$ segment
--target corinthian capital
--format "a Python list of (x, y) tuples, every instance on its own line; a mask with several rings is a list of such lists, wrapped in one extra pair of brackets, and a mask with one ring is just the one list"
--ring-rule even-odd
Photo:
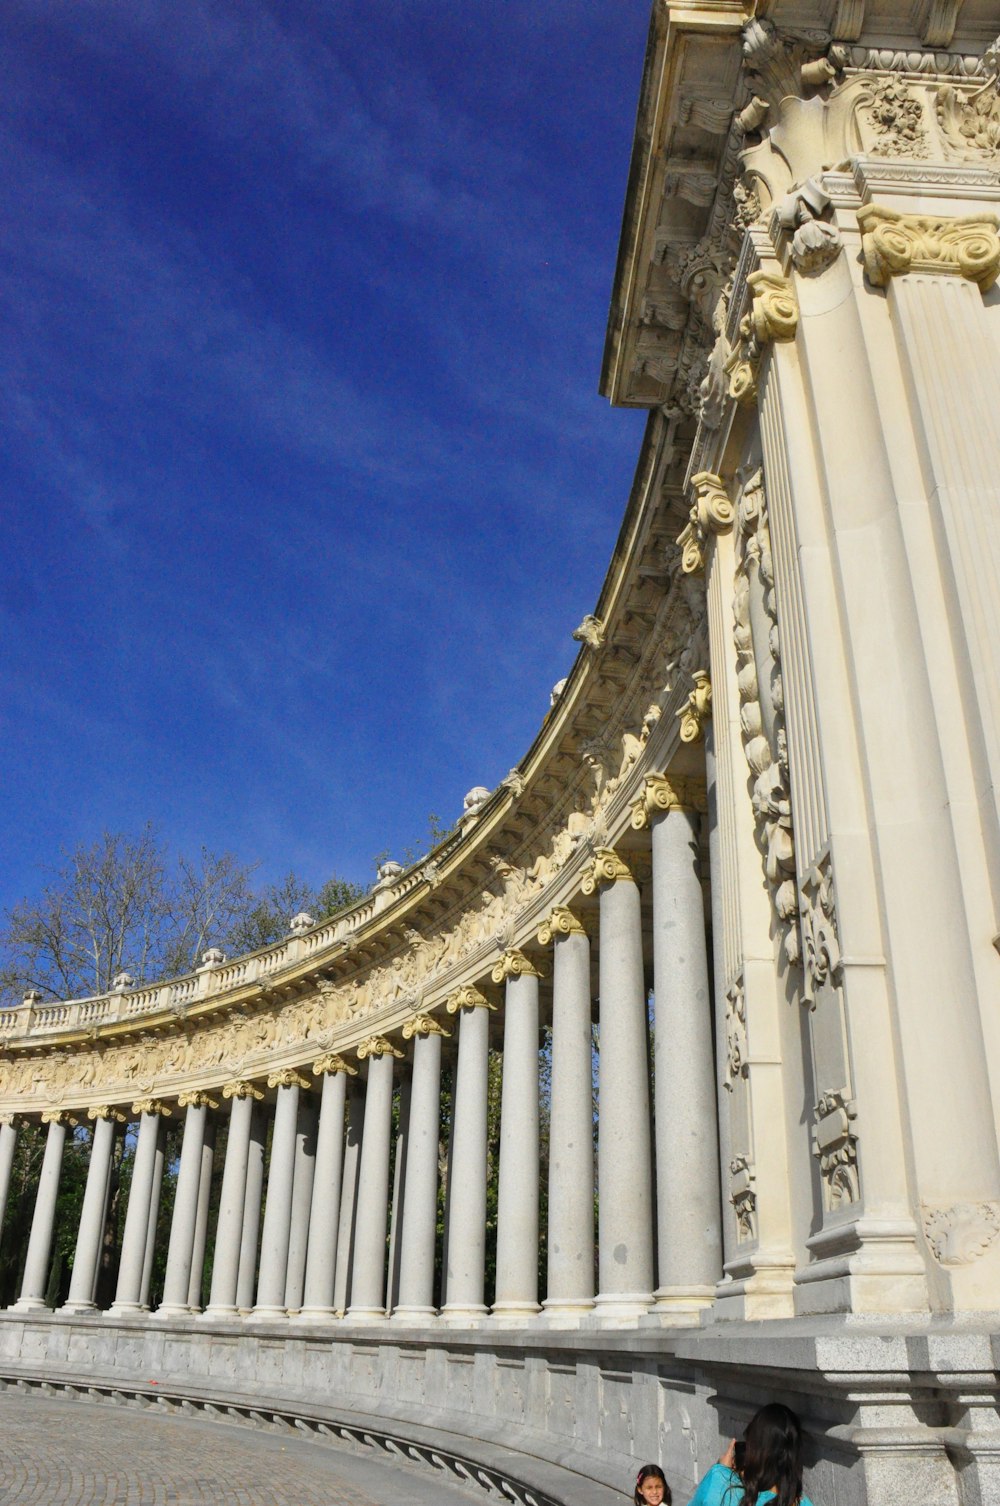
[(491, 976), (494, 983), (500, 984), (506, 981), (509, 977), (526, 976), (541, 976), (539, 970), (529, 958), (522, 952), (516, 949), (511, 949), (504, 952), (502, 956), (492, 970)]
[(886, 285), (892, 276), (913, 272), (927, 272), (957, 275), (976, 282), (984, 294), (995, 283), (1000, 272), (1000, 239), (997, 216), (989, 212), (974, 216), (944, 217), (904, 214), (889, 208), (868, 204), (858, 211), (866, 273), (870, 282), (879, 287)]
[(584, 876), (581, 886), (585, 894), (592, 895), (600, 886), (612, 884), (622, 880), (634, 881), (631, 870), (612, 848), (597, 848), (590, 870)]
[(660, 774), (646, 775), (643, 792), (631, 805), (631, 824), (635, 830), (647, 829), (656, 815), (674, 810), (705, 811), (706, 805), (704, 786), (700, 781), (682, 776), (667, 776)]
[(571, 909), (564, 906), (555, 906), (538, 930), (537, 939), (542, 946), (547, 946), (558, 936), (574, 934), (588, 935), (585, 928)]

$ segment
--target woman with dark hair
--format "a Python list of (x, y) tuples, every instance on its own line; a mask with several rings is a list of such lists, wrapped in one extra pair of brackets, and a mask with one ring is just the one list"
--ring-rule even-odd
[(802, 1432), (798, 1417), (788, 1408), (776, 1402), (759, 1409), (748, 1425), (741, 1442), (733, 1440), (719, 1461), (705, 1475), (687, 1506), (812, 1506), (802, 1491)]

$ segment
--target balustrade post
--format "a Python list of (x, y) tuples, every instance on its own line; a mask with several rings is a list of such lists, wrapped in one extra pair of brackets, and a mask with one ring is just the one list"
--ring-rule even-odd
[(344, 1157), (345, 1113), (348, 1078), (357, 1075), (357, 1068), (339, 1055), (327, 1054), (313, 1064), (313, 1074), (322, 1077), (322, 1085), (303, 1300), (299, 1318), (310, 1319), (331, 1316), (334, 1311), (334, 1293)]
[(285, 1290), (290, 1234), (298, 1121), (299, 1091), (310, 1086), (307, 1080), (291, 1068), (269, 1075), (268, 1085), (277, 1091), (264, 1212), (257, 1297), (252, 1316), (256, 1318), (276, 1318), (285, 1316)]
[(88, 1117), (94, 1121), (91, 1149), (68, 1297), (60, 1311), (68, 1313), (79, 1313), (93, 1310), (107, 1213), (113, 1155), (117, 1126), (125, 1121), (125, 1115), (112, 1107), (104, 1105), (88, 1109)]
[(487, 1156), (487, 1109), (489, 1030), (489, 1011), (495, 1007), (474, 986), (465, 986), (449, 997), (446, 1007), (451, 1014), (461, 1010), (458, 1057), (455, 1079), (449, 1188), (447, 1266), (442, 1317), (466, 1325), (487, 1315), (484, 1299)]
[(263, 1091), (250, 1082), (237, 1080), (227, 1083), (223, 1089), (223, 1096), (232, 1100), (214, 1251), (209, 1305), (204, 1314), (205, 1319), (236, 1316), (236, 1297), (239, 1272), (251, 1131), (255, 1103), (264, 1097)]
[(14, 1306), (19, 1312), (44, 1309), (50, 1261), (56, 1206), (67, 1127), (73, 1121), (61, 1110), (47, 1110), (42, 1115), (42, 1122), (48, 1125), (45, 1150), (37, 1189), (20, 1296)]
[(386, 1292), (386, 1241), (388, 1222), (389, 1169), (393, 1083), (393, 1059), (402, 1057), (402, 1052), (385, 1037), (373, 1035), (358, 1046), (358, 1057), (369, 1061), (361, 1152), (355, 1244), (348, 1317), (357, 1321), (373, 1321), (385, 1316)]
[(436, 1314), (433, 1300), (440, 1138), (440, 1094), (442, 1038), (450, 1034), (431, 1015), (416, 1014), (403, 1025), (403, 1036), (414, 1041), (412, 1076), (407, 1131), (407, 1151), (399, 1261), (399, 1296), (392, 1318), (404, 1322), (425, 1321)]
[(203, 1168), (202, 1157), (209, 1109), (219, 1106), (204, 1093), (192, 1092), (180, 1095), (178, 1106), (186, 1110), (182, 1146), (168, 1248), (163, 1300), (156, 1314), (161, 1317), (187, 1315), (191, 1310), (191, 1281)]
[(247, 1314), (252, 1310), (256, 1291), (259, 1237), (264, 1189), (266, 1148), (269, 1117), (262, 1102), (254, 1101), (250, 1121), (249, 1137), (235, 1302), (240, 1313)]
[(546, 1317), (557, 1323), (573, 1323), (594, 1307), (594, 1184), (591, 950), (589, 937), (576, 915), (565, 907), (555, 908), (538, 932), (541, 945), (553, 944), (553, 999), (548, 1201), (547, 1294), (543, 1307)]
[(721, 1272), (722, 1248), (715, 1082), (705, 912), (700, 875), (697, 803), (703, 803), (703, 791), (692, 782), (655, 775), (646, 778), (644, 795), (633, 805), (633, 827), (651, 828), (655, 1025), (655, 1120), (658, 1235), (658, 1287), (654, 1295), (655, 1311), (673, 1323), (698, 1323), (700, 1312), (711, 1304)]
[(287, 1312), (298, 1312), (302, 1306), (316, 1156), (317, 1124), (317, 1109), (311, 1094), (299, 1099), (290, 1223), (284, 1302)]
[(539, 1073), (538, 1050), (539, 1010), (539, 974), (533, 963), (518, 950), (506, 952), (491, 974), (495, 983), (505, 982), (505, 1006), (498, 1191), (496, 1290), (492, 1316), (511, 1321), (522, 1321), (538, 1313), (539, 1182)]
[(651, 1301), (653, 1281), (652, 1183), (647, 1004), (643, 969), (640, 891), (628, 867), (612, 849), (598, 849), (591, 871), (584, 880), (584, 893), (600, 893), (599, 1016), (600, 1020), (598, 1162), (599, 1212), (599, 1291), (594, 1311), (606, 1321), (631, 1321), (646, 1311)]
[(155, 1224), (158, 1193), (158, 1171), (162, 1177), (162, 1119), (171, 1112), (167, 1106), (153, 1099), (146, 1099), (133, 1104), (133, 1110), (140, 1118), (122, 1245), (116, 1296), (110, 1311), (113, 1315), (138, 1313), (142, 1310), (144, 1282), (148, 1280), (151, 1220)]

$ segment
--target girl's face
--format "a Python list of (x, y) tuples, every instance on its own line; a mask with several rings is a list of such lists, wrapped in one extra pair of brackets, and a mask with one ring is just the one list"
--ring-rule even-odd
[(656, 1477), (647, 1477), (638, 1486), (640, 1498), (649, 1506), (660, 1506), (664, 1498), (664, 1483)]

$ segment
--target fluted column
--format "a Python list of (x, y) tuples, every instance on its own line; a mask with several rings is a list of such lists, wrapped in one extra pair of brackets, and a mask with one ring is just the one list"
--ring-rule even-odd
[(203, 1093), (192, 1092), (180, 1095), (179, 1106), (186, 1109), (183, 1138), (169, 1241), (162, 1303), (158, 1309), (158, 1316), (167, 1317), (187, 1314), (191, 1311), (190, 1292), (192, 1268), (202, 1175), (202, 1154), (209, 1110), (218, 1104)]
[(38, 1183), (21, 1291), (14, 1309), (22, 1311), (44, 1309), (50, 1261), (56, 1206), (67, 1125), (73, 1122), (63, 1111), (49, 1110), (42, 1114), (42, 1122), (48, 1125), (45, 1150)]
[(505, 1007), (499, 1164), (496, 1276), (494, 1317), (519, 1322), (538, 1313), (539, 1173), (539, 972), (532, 962), (518, 950), (506, 951), (492, 973), (494, 983), (505, 983)]
[(311, 1096), (307, 1095), (299, 1099), (289, 1239), (284, 1298), (286, 1311), (297, 1313), (302, 1306), (315, 1166), (317, 1129), (317, 1107)]
[(0, 1120), (0, 1235), (2, 1231), (7, 1203), (17, 1140), (17, 1126), (13, 1115), (1, 1115)]
[(402, 1057), (402, 1052), (385, 1037), (373, 1035), (358, 1046), (358, 1059), (369, 1059), (361, 1153), (354, 1256), (348, 1317), (357, 1321), (371, 1321), (385, 1316), (385, 1282), (393, 1078), (393, 1059)]
[(273, 1318), (285, 1315), (285, 1289), (290, 1233), (300, 1090), (310, 1087), (308, 1081), (292, 1069), (271, 1074), (267, 1084), (277, 1091), (265, 1204), (257, 1295), (253, 1316), (257, 1318)]
[(699, 855), (699, 819), (695, 806), (705, 795), (693, 782), (653, 775), (646, 778), (644, 795), (633, 805), (633, 827), (651, 830), (655, 1024), (655, 1129), (658, 1238), (658, 1282), (654, 1308), (672, 1323), (698, 1323), (700, 1311), (711, 1304), (716, 1283), (721, 1277), (722, 1248), (715, 1082), (707, 944)]
[(254, 1101), (250, 1124), (236, 1292), (236, 1306), (241, 1313), (248, 1314), (253, 1308), (256, 1290), (259, 1236), (264, 1189), (266, 1149), (269, 1117), (263, 1102)]
[(300, 1319), (324, 1318), (333, 1314), (338, 1230), (340, 1220), (341, 1192), (344, 1158), (345, 1112), (348, 1078), (357, 1075), (357, 1068), (341, 1056), (328, 1053), (313, 1064), (313, 1074), (322, 1078), (322, 1085), (303, 1300)]
[(365, 1108), (364, 1084), (352, 1081), (349, 1089), (346, 1133), (336, 1254), (334, 1301), (335, 1312), (343, 1315), (351, 1299), (351, 1280), (355, 1239), (359, 1170)]
[(439, 1166), (441, 1053), (443, 1037), (449, 1034), (438, 1021), (428, 1014), (416, 1014), (403, 1025), (403, 1036), (414, 1041), (412, 1074), (407, 1131), (407, 1154), (399, 1260), (399, 1297), (392, 1317), (400, 1321), (424, 1321), (435, 1315), (433, 1300)]
[(653, 1283), (652, 1181), (647, 1009), (643, 970), (640, 892), (628, 867), (612, 849), (598, 849), (591, 872), (584, 881), (584, 891), (600, 893), (600, 945), (599, 978), (600, 1018), (598, 1168), (599, 1199), (599, 1291), (596, 1312), (609, 1321), (633, 1319), (649, 1307)]
[(133, 1105), (133, 1112), (139, 1115), (139, 1126), (122, 1245), (116, 1294), (111, 1314), (137, 1313), (142, 1309), (151, 1216), (154, 1212), (158, 1165), (162, 1176), (162, 1155), (161, 1134), (162, 1118), (170, 1112), (167, 1106), (153, 1099), (145, 1099)]
[(194, 1236), (188, 1292), (188, 1303), (192, 1313), (198, 1313), (202, 1310), (205, 1257), (207, 1242), (216, 1136), (216, 1123), (211, 1111), (206, 1121), (201, 1152), (201, 1163)]
[(594, 1307), (594, 1177), (591, 982), (590, 939), (576, 915), (566, 907), (556, 907), (538, 932), (541, 945), (553, 944), (553, 997), (548, 1201), (547, 1294), (543, 1309), (553, 1322), (571, 1323)]
[(232, 1100), (215, 1242), (209, 1306), (204, 1313), (205, 1319), (232, 1316), (237, 1313), (236, 1298), (239, 1270), (251, 1129), (255, 1103), (264, 1097), (263, 1091), (250, 1082), (238, 1080), (227, 1083), (223, 1089), (223, 1096)]
[(448, 998), (447, 1008), (450, 1013), (461, 1011), (458, 1054), (453, 1101), (447, 1263), (443, 1317), (464, 1324), (484, 1316), (486, 1188), (489, 1011), (494, 1008), (477, 988), (467, 985)]
[(112, 1107), (104, 1105), (88, 1109), (88, 1117), (94, 1121), (91, 1149), (68, 1297), (61, 1310), (70, 1313), (90, 1311), (95, 1307), (95, 1294), (106, 1219), (112, 1162), (117, 1126), (124, 1121), (125, 1115)]

